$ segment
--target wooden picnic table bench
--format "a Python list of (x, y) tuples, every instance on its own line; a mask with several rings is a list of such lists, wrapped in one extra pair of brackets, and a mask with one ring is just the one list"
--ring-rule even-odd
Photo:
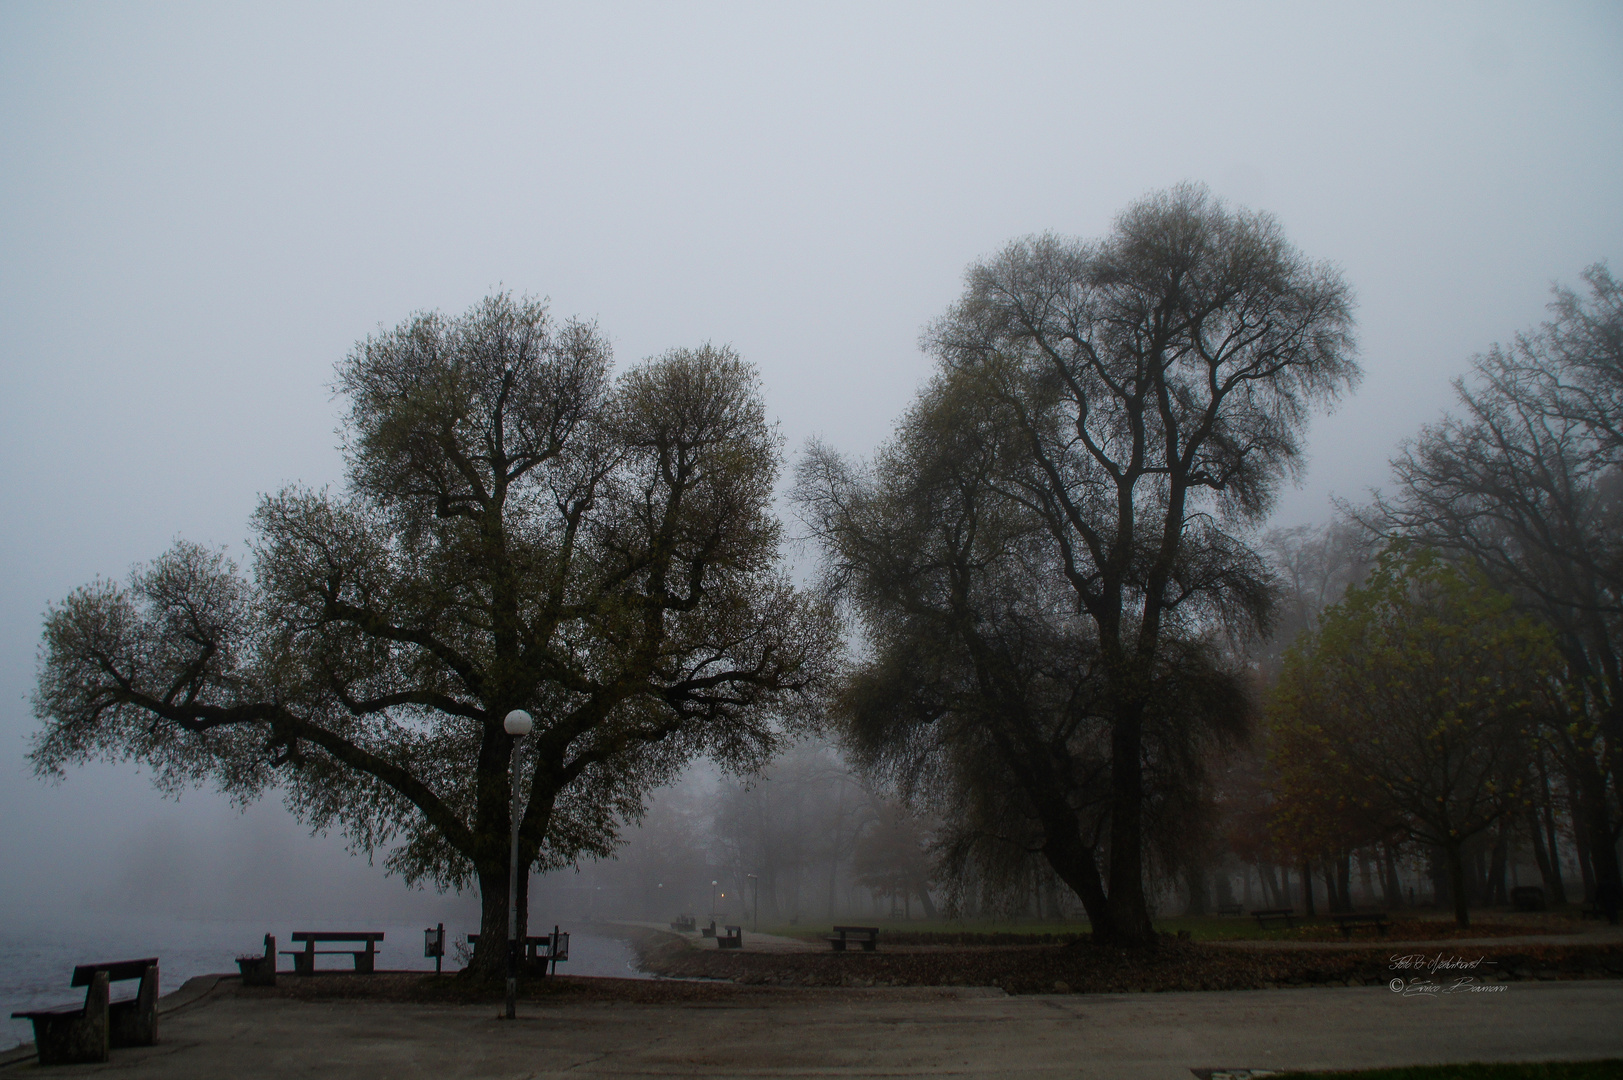
[(695, 916), (687, 914), (682, 914), (670, 923), (672, 929), (679, 932), (691, 932), (695, 931), (697, 924)]
[(1258, 921), (1259, 927), (1265, 928), (1270, 921), (1283, 921), (1288, 928), (1293, 928), (1295, 916), (1294, 909), (1254, 909), (1251, 913)]
[[(156, 958), (75, 966), (69, 987), (87, 987), (83, 1005), (14, 1012), (11, 1016), (32, 1021), (40, 1065), (106, 1062), (110, 1048), (150, 1045), (157, 1043), (157, 1001), (159, 994), (159, 974)], [(110, 983), (132, 979), (141, 979), (135, 999), (110, 1003)]]
[(1374, 926), (1383, 937), (1389, 924), (1385, 913), (1375, 912), (1332, 914), (1331, 918), (1335, 921), (1346, 939), (1350, 939), (1353, 927), (1362, 926)]
[(716, 937), (718, 948), (725, 949), (742, 949), (742, 926), (725, 926), (726, 933)]
[(835, 926), (832, 929), (835, 935), (826, 939), (835, 951), (846, 951), (848, 943), (859, 943), (864, 951), (876, 951), (879, 927)]
[[(519, 943), (525, 959), (531, 965), (540, 964), (542, 975), (547, 974), (547, 965), (551, 963), (551, 970), (555, 974), (557, 962), (567, 962), (569, 958), (569, 933), (560, 931), (557, 926), (551, 935), (525, 935)], [(468, 946), (475, 946), (480, 938), (480, 934), (467, 934)]]
[[(312, 975), (315, 971), (314, 963), (316, 955), (353, 955), (354, 971), (361, 973), (372, 973), (375, 969), (376, 945), (385, 938), (384, 932), (319, 932), (297, 931), (292, 933), (291, 940), (296, 943), (303, 942), (305, 947), (301, 950), (283, 950), (281, 954), (293, 956), (295, 973), (299, 975)], [(317, 943), (364, 943), (364, 949), (316, 949)]]

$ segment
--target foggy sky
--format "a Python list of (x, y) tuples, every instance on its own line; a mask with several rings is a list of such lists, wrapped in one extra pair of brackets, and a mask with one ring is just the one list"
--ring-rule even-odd
[(1097, 237), (1134, 198), (1187, 179), (1276, 216), (1304, 253), (1337, 262), (1356, 291), (1364, 385), (1334, 416), (1314, 422), (1308, 476), (1280, 500), (1280, 524), (1324, 519), (1332, 493), (1354, 498), (1384, 479), (1393, 447), (1450, 404), (1448, 384), (1478, 351), (1540, 321), (1552, 281), (1574, 282), (1591, 261), (1623, 258), (1623, 9), (1615, 4), (1296, 4), (670, 5), (66, 5), (11, 2), (0, 13), (0, 643), (0, 920), (91, 918), (110, 892), (151, 908), (176, 904), (176, 880), (202, 911), (292, 896), (377, 899), (404, 893), (332, 839), (310, 841), (273, 801), (242, 817), (208, 792), (166, 804), (130, 766), (89, 767), (53, 788), (31, 779), (24, 760), (41, 612), (75, 586), (158, 555), (176, 536), (244, 552), (247, 519), (259, 495), (289, 483), (340, 484), (331, 367), (359, 337), (425, 308), (458, 313), (494, 288), (551, 297), (554, 313), (598, 318), (623, 365), (674, 346), (729, 342), (756, 365), (791, 455), (814, 433), (846, 452), (867, 453), (883, 440), (930, 366), (916, 348), (920, 328), (957, 298), (966, 265), (1035, 230)]

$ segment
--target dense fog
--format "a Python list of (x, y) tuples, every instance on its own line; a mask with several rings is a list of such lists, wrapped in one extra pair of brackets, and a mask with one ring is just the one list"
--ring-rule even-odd
[[(1275, 214), (1291, 243), (1338, 268), (1354, 292), (1362, 385), (1311, 427), (1304, 474), (1283, 492), (1270, 526), (1322, 526), (1337, 496), (1357, 502), (1385, 482), (1397, 447), (1452, 405), (1450, 385), (1478, 354), (1545, 319), (1550, 287), (1607, 258), (1622, 271), (1623, 11), (1601, 2), (1524, 6), (1355, 5), (1339, 12), (1265, 4), (829, 6), (587, 9), (563, 5), (172, 7), (6, 4), (0, 18), (0, 500), (0, 922), (11, 932), (62, 938), (110, 921), (150, 918), (265, 924), (367, 921), (477, 926), (477, 896), (408, 888), (330, 833), (314, 836), (271, 793), (243, 808), (205, 787), (168, 800), (129, 762), (87, 764), (55, 782), (33, 776), (26, 756), (38, 724), (30, 705), (43, 613), (81, 584), (124, 575), (180, 537), (247, 559), (248, 520), (260, 496), (289, 483), (341, 487), (333, 366), (364, 336), (425, 309), (456, 313), (498, 289), (549, 298), (556, 314), (596, 320), (622, 367), (675, 346), (728, 343), (760, 371), (765, 405), (791, 467), (811, 437), (858, 457), (882, 444), (932, 368), (918, 337), (958, 297), (965, 268), (1023, 234), (1099, 237), (1132, 200), (1187, 180), (1206, 184), (1217, 199)], [(1076, 916), (1076, 899), (1037, 866), (996, 886), (934, 873), (928, 852), (940, 822), (905, 810), (886, 786), (849, 770), (837, 748), (814, 736), (797, 742), (757, 776), (732, 776), (701, 762), (654, 796), (615, 857), (538, 876), (529, 905), (535, 923), (692, 915), (776, 926), (842, 917)], [(1246, 863), (1212, 868), (1210, 902), (1267, 894)], [(1188, 903), (1190, 883), (1169, 875), (1154, 882), (1168, 911)], [(785, 543), (796, 580), (811, 579), (815, 550)], [(1419, 863), (1395, 868), (1424, 893), (1430, 871)], [(804, 531), (780, 500), (790, 539)]]

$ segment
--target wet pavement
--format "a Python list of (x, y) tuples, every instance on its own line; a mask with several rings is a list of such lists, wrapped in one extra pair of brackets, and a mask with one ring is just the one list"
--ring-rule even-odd
[[(1340, 1068), (1471, 1061), (1566, 1060), (1623, 1056), (1623, 981), (1580, 981), (1503, 984), (1487, 992), (1405, 996), (1383, 987), (1204, 993), (1006, 996), (995, 990), (964, 988), (747, 992), (721, 1002), (656, 1005), (592, 1003), (526, 1004), (516, 1022), (497, 1020), (496, 1007), (408, 1005), (360, 1001), (302, 1001), (241, 995), (233, 978), (212, 985), (198, 979), (165, 1004), (161, 1046), (117, 1051), (108, 1065), (53, 1067), (53, 1078), (115, 1073), (128, 1078), (331, 1077), (347, 1080), (430, 1077), (851, 1076), (1097, 1077), (1118, 1080), (1188, 1080), (1194, 1068)], [(4, 1078), (39, 1072), (30, 1061), (0, 1067)]]

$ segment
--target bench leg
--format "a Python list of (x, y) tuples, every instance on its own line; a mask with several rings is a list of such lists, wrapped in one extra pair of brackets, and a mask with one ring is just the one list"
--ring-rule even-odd
[(353, 954), (355, 971), (359, 973), (373, 973), (375, 952), (369, 951), (358, 951)]
[(313, 974), (314, 954), (307, 952), (293, 953), (294, 971), (296, 975), (305, 976)]
[(110, 1044), (113, 1048), (156, 1045), (158, 1039), (158, 1022), (156, 1006), (159, 995), (159, 971), (156, 965), (149, 965), (142, 977), (137, 997), (131, 1001), (120, 1002), (111, 1006), (109, 1014), (109, 1032)]
[(876, 951), (877, 941), (870, 939), (862, 942), (863, 951)]
[(106, 1062), (109, 1055), (109, 980), (107, 971), (96, 971), (88, 988), (84, 1012), (78, 1016), (38, 1017), (33, 1019), (36, 1046), (41, 1065)]

